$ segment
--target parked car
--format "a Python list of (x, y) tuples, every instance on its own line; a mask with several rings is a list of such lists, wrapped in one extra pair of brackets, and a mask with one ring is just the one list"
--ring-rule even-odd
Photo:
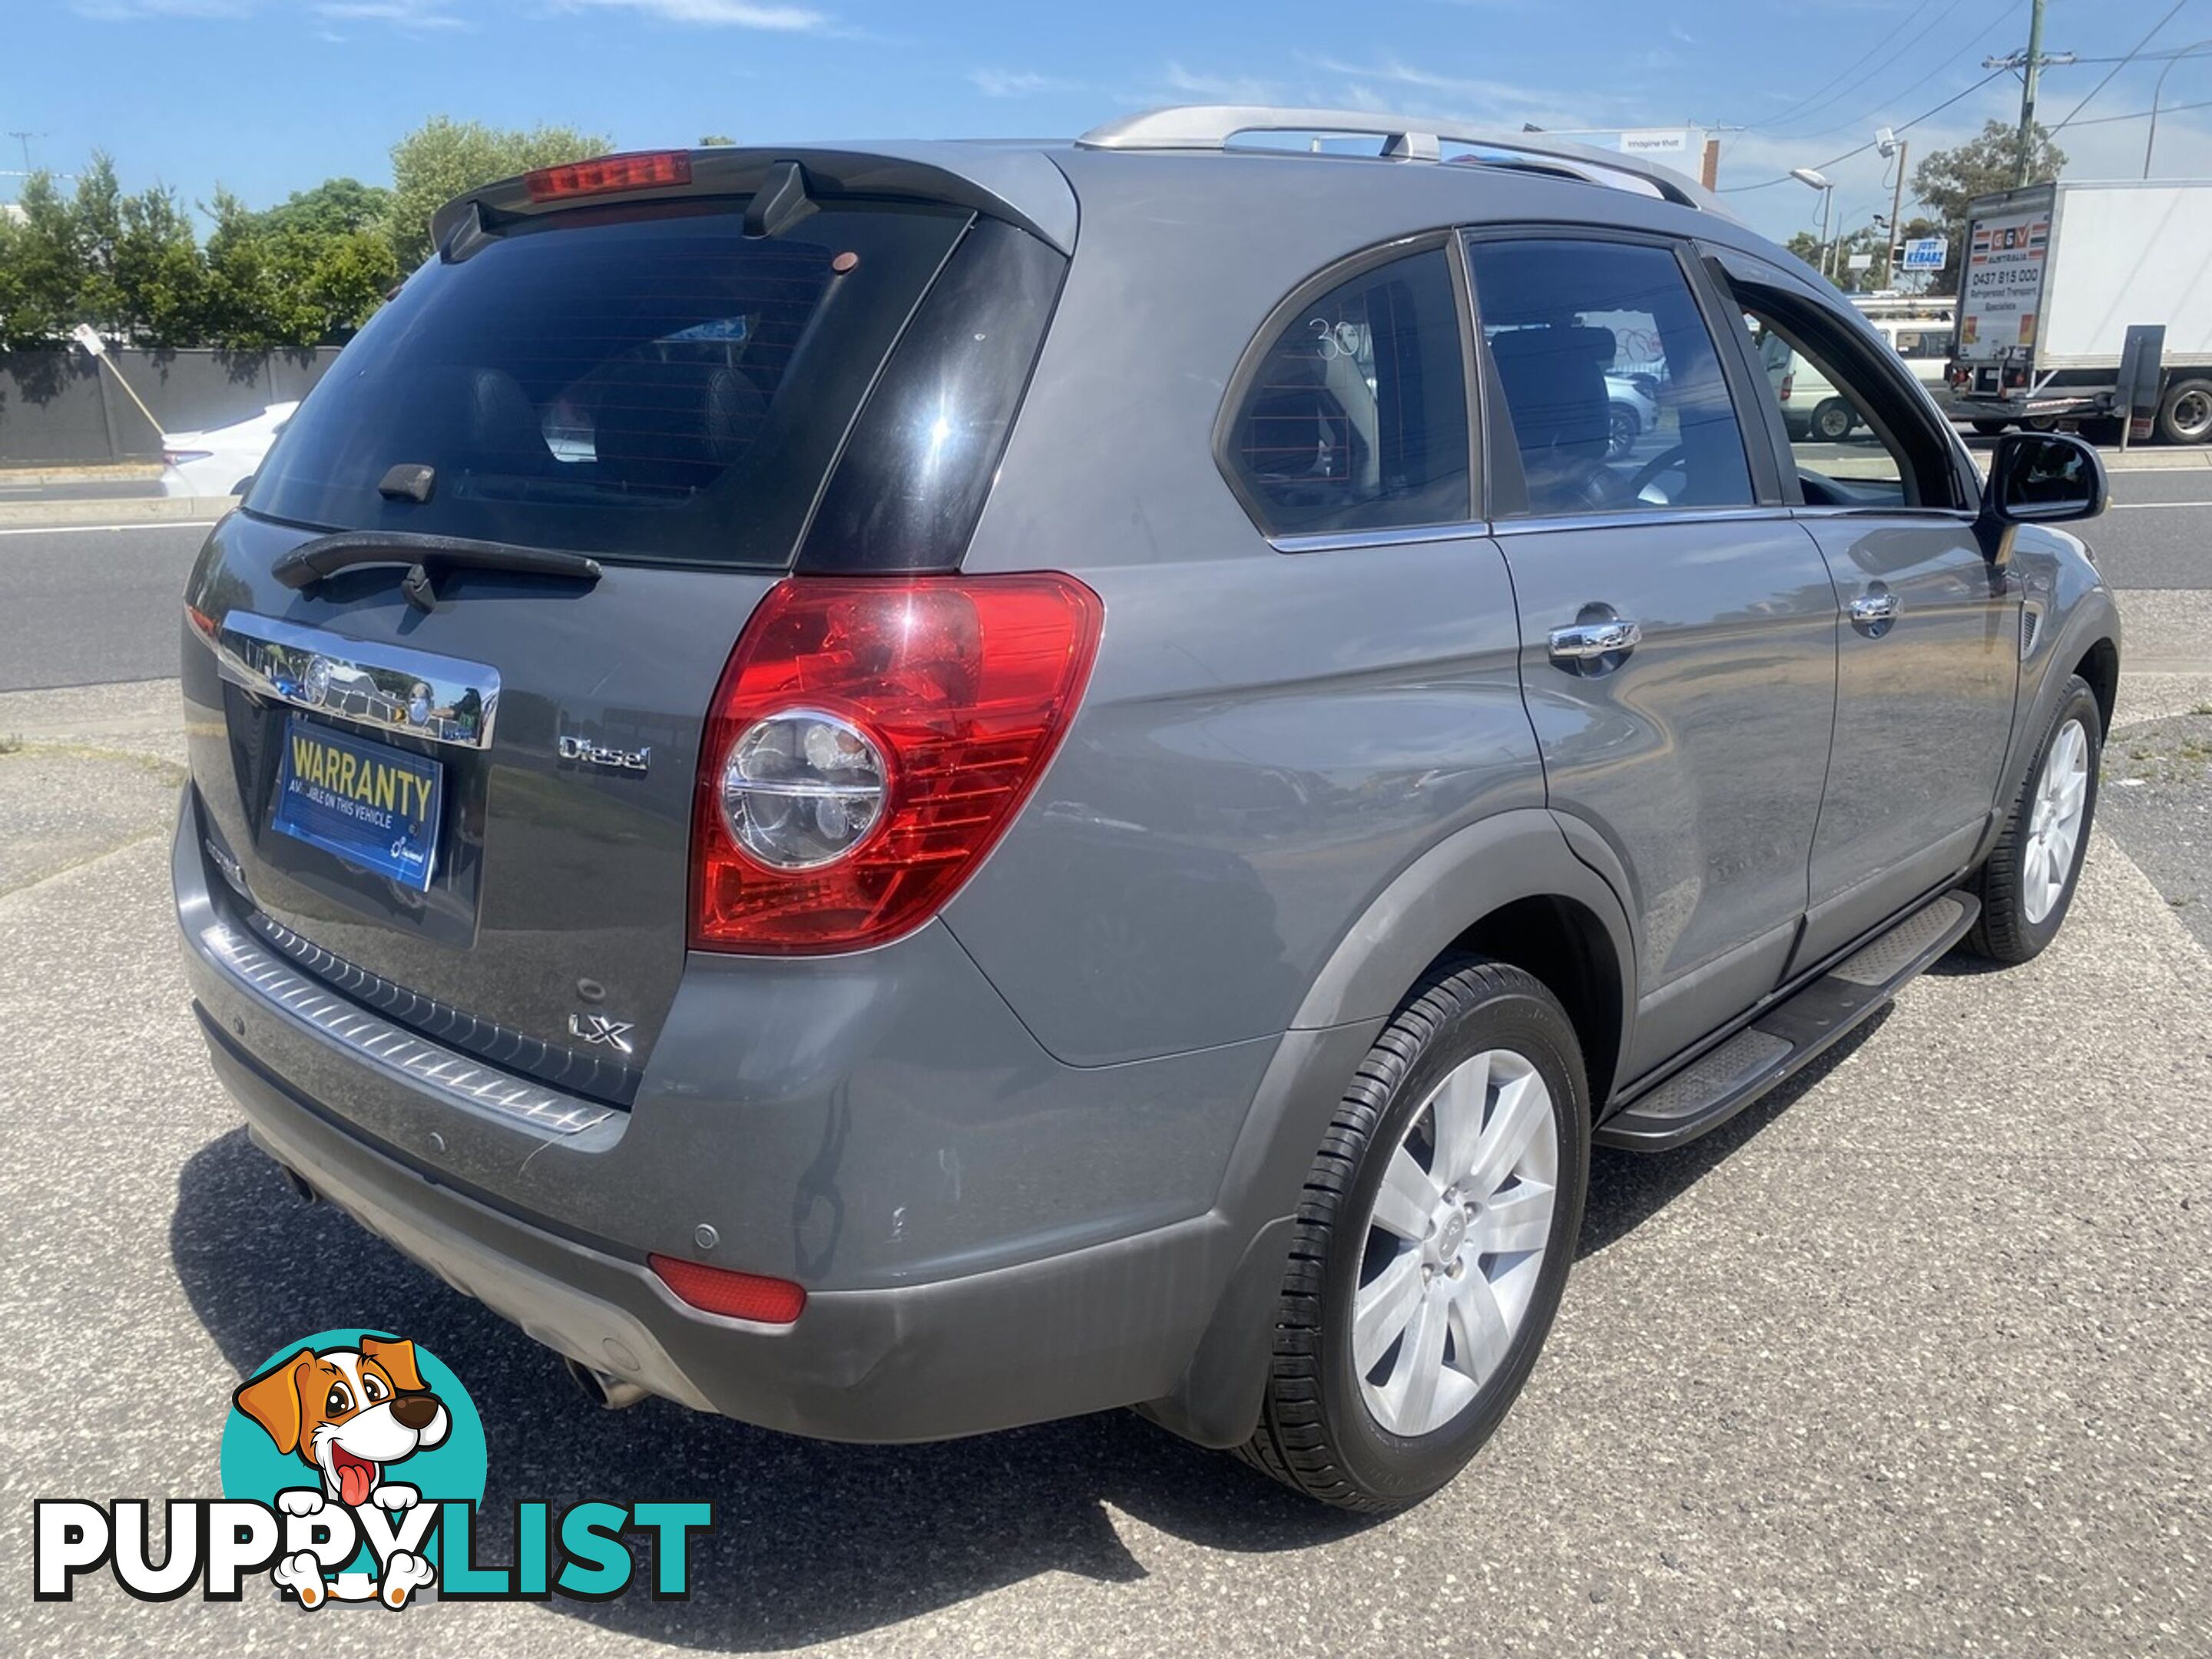
[(161, 478), (165, 495), (211, 497), (241, 495), (299, 405), (299, 399), (272, 404), (252, 417), (207, 430), (163, 434), (164, 469)]
[(1619, 460), (1630, 453), (1642, 437), (1657, 429), (1659, 408), (1656, 398), (1656, 385), (1650, 375), (1607, 372), (1606, 380), (1609, 404), (1609, 437), (1607, 459)]
[[(434, 258), (346, 348), (191, 574), (182, 671), (191, 751), (173, 871), (191, 988), (215, 1070), (284, 1170), (552, 1348), (604, 1405), (648, 1395), (833, 1440), (933, 1439), (1127, 1405), (1331, 1504), (1387, 1510), (1449, 1480), (1522, 1390), (1567, 1284), (1595, 1145), (1659, 1152), (1708, 1131), (1814, 1060), (1954, 945), (2013, 963), (2046, 946), (2073, 901), (2120, 663), (2116, 607), (2067, 521), (2103, 505), (2097, 455), (2063, 434), (2006, 437), (1987, 483), (1916, 380), (1825, 283), (1672, 172), (1538, 135), (1466, 136), (1375, 114), (1194, 107), (1127, 118), (1070, 143), (717, 149), (617, 156), (486, 185), (436, 216)], [(1878, 419), (1851, 473), (1791, 442), (1753, 331), (1774, 334)], [(1666, 366), (1666, 447), (1613, 456), (1622, 338)], [(1373, 158), (1238, 143), (1314, 126), (1376, 136)], [(1462, 137), (1492, 160), (1435, 165)]]

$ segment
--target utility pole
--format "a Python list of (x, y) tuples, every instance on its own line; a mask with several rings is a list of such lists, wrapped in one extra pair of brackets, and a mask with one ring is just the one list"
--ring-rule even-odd
[(2068, 65), (2076, 61), (2074, 52), (2045, 54), (2042, 46), (2045, 0), (2031, 0), (2030, 30), (2026, 51), (1984, 59), (1984, 69), (2020, 70), (2022, 75), (2022, 98), (2016, 140), (2013, 187), (2017, 189), (2027, 183), (2040, 71), (2044, 67)]
[(2030, 27), (2023, 74), (2021, 112), (2017, 136), (2014, 187), (2018, 188), (2027, 184), (2034, 122), (2034, 112), (2042, 61), (2042, 36), (2045, 0), (2032, 0)]

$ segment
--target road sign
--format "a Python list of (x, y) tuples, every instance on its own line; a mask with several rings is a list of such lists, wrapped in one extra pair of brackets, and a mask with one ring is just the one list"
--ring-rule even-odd
[(1692, 135), (1686, 129), (1625, 131), (1619, 135), (1619, 149), (1623, 154), (1648, 156), (1686, 155), (1691, 149)]
[(98, 358), (105, 353), (105, 343), (101, 337), (89, 325), (79, 324), (72, 331), (70, 337), (75, 343), (94, 357)]
[(1868, 252), (1849, 255), (1846, 261), (1847, 270), (1855, 272), (1863, 272), (1871, 269), (1875, 261), (1875, 256)]
[(1910, 240), (1904, 244), (1905, 251), (1902, 268), (1906, 270), (1936, 271), (1943, 268), (1948, 257), (1948, 238), (1940, 236)]

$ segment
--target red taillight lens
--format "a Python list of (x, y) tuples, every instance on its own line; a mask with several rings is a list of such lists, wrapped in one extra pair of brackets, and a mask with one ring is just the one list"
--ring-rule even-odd
[[(697, 949), (765, 953), (829, 952), (883, 943), (921, 926), (949, 899), (1006, 827), (1048, 763), (1080, 697), (1101, 634), (1103, 607), (1092, 591), (1067, 575), (1048, 574), (977, 577), (793, 578), (779, 584), (752, 616), (726, 668), (708, 723), (695, 815), (691, 944)], [(847, 724), (881, 760), (882, 803), (847, 850), (806, 867), (776, 867), (744, 851), (732, 825), (753, 834), (740, 741), (763, 720), (817, 715)], [(816, 845), (839, 845), (842, 823)]]
[(536, 202), (579, 196), (689, 185), (692, 177), (690, 155), (680, 150), (623, 153), (532, 170), (524, 175), (524, 185), (530, 199)]
[(1779, 385), (1779, 401), (1785, 404), (1790, 401), (1794, 387), (1794, 371), (1786, 373), (1782, 376)]
[(653, 1254), (647, 1257), (649, 1267), (680, 1300), (708, 1313), (762, 1323), (787, 1324), (794, 1322), (803, 1310), (806, 1298), (804, 1287), (789, 1281), (734, 1271)]

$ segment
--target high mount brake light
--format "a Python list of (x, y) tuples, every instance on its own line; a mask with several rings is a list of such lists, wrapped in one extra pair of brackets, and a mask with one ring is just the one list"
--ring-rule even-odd
[(1055, 750), (1081, 697), (1102, 629), (1103, 605), (1089, 587), (1061, 574), (979, 577), (790, 578), (763, 599), (732, 652), (708, 716), (695, 811), (690, 939), (696, 949), (754, 953), (824, 953), (884, 943), (921, 927), (949, 900), (1006, 828)]
[(690, 155), (682, 151), (643, 151), (622, 153), (532, 170), (524, 174), (524, 187), (532, 202), (539, 202), (574, 197), (689, 185), (692, 177)]

